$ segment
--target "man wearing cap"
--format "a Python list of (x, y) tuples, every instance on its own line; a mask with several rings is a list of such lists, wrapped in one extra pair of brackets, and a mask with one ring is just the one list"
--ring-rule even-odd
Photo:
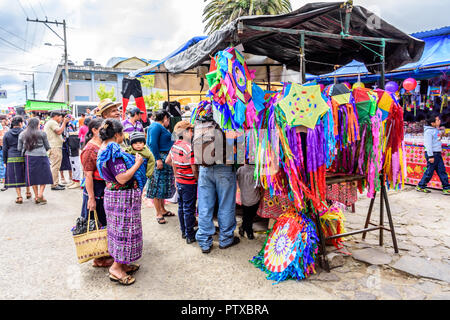
[(112, 119), (110, 118), (116, 119), (120, 121), (121, 120), (121, 116), (120, 112), (119, 107), (122, 103), (114, 103), (111, 99), (107, 98), (108, 99), (103, 99), (99, 104), (96, 113), (96, 115), (103, 118), (104, 119)]
[(50, 148), (48, 152), (51, 166), (51, 170), (53, 179), (53, 185), (51, 186), (51, 190), (60, 191), (58, 190), (63, 190), (66, 188), (64, 186), (59, 184), (59, 179), (58, 177), (60, 169), (63, 156), (62, 152), (63, 140), (62, 134), (64, 131), (66, 126), (70, 119), (65, 116), (63, 120), (63, 114), (56, 111), (50, 113), (51, 118), (45, 125), (44, 130), (47, 136), (49, 142)]
[(128, 115), (129, 113), (129, 118), (125, 120), (122, 123), (124, 128), (122, 132), (130, 134), (134, 132), (140, 132), (144, 133), (144, 130), (143, 125), (141, 119), (141, 114), (145, 113), (138, 108), (138, 107), (133, 106), (128, 108), (127, 113)]

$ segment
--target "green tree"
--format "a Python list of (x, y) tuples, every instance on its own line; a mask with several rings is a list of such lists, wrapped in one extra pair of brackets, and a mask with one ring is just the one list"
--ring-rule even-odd
[(113, 101), (116, 101), (115, 92), (114, 86), (113, 88), (112, 86), (110, 91), (107, 91), (106, 86), (102, 84), (103, 85), (100, 85), (98, 90), (96, 92), (100, 100), (107, 99), (105, 98), (109, 98)]
[(142, 87), (144, 87), (150, 89), (150, 94), (148, 95), (143, 96), (145, 104), (146, 104), (147, 108), (153, 111), (157, 111), (159, 108), (159, 102), (163, 100), (165, 98), (164, 97), (159, 91), (153, 92), (155, 81), (155, 77), (152, 75), (146, 75), (148, 76), (143, 76), (137, 79), (141, 82)]
[[(290, 0), (209, 0), (209, 2), (204, 9), (203, 14), (203, 22), (206, 22), (205, 31), (210, 34), (223, 27), (237, 18), (242, 16), (261, 15), (272, 15), (288, 13), (292, 11)], [(208, 0), (204, 0), (206, 3)]]

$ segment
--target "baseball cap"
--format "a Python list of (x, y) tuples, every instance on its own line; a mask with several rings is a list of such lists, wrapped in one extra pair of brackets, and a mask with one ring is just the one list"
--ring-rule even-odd
[(127, 113), (133, 116), (137, 114), (138, 113), (142, 114), (146, 113), (142, 111), (137, 107), (133, 106), (127, 109)]

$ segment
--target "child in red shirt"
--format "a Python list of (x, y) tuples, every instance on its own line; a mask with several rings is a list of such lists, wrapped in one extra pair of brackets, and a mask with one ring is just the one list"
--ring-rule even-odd
[(186, 243), (189, 244), (196, 242), (194, 228), (196, 220), (195, 216), (197, 195), (198, 168), (194, 163), (194, 157), (191, 145), (191, 141), (193, 133), (193, 126), (187, 121), (181, 121), (176, 124), (174, 130), (177, 140), (172, 147), (166, 160), (167, 164), (172, 165), (174, 172), (179, 197), (178, 202), (178, 215), (180, 223), (180, 228), (182, 233), (182, 237), (186, 239)]

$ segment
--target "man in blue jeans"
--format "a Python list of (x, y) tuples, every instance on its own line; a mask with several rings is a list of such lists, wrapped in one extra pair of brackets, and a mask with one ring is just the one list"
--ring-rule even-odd
[(234, 236), (234, 231), (236, 227), (235, 206), (236, 208), (236, 172), (232, 166), (222, 165), (216, 165), (208, 167), (201, 166), (199, 171), (198, 192), (198, 211), (199, 215), (198, 230), (196, 235), (196, 239), (203, 253), (210, 253), (213, 242), (212, 237), (215, 232), (215, 228), (213, 220), (213, 215), (215, 203), (217, 198), (219, 206), (218, 215), (218, 222), (220, 231), (219, 238), (219, 248), (223, 250), (239, 243), (240, 239)]
[(203, 253), (207, 254), (211, 251), (213, 243), (212, 237), (215, 233), (215, 226), (213, 220), (214, 210), (216, 199), (218, 203), (218, 209), (217, 216), (219, 228), (219, 249), (225, 249), (240, 243), (240, 238), (233, 235), (237, 225), (235, 216), (237, 183), (236, 180), (236, 171), (234, 167), (235, 160), (234, 143), (236, 138), (235, 134), (231, 132), (224, 133), (217, 127), (214, 133), (214, 153), (210, 148), (212, 145), (198, 151), (202, 153), (203, 163), (211, 163), (214, 165), (208, 166), (201, 165), (199, 170), (198, 191), (198, 230), (196, 234), (196, 239)]
[(427, 168), (421, 180), (416, 188), (417, 191), (426, 193), (430, 193), (431, 191), (427, 189), (427, 185), (432, 178), (435, 171), (436, 171), (442, 183), (443, 189), (443, 193), (446, 195), (450, 195), (450, 185), (448, 181), (448, 177), (442, 156), (442, 142), (438, 139), (439, 129), (441, 123), (439, 115), (433, 114), (427, 118), (427, 122), (428, 126), (424, 126), (424, 137), (425, 155), (427, 162)]

